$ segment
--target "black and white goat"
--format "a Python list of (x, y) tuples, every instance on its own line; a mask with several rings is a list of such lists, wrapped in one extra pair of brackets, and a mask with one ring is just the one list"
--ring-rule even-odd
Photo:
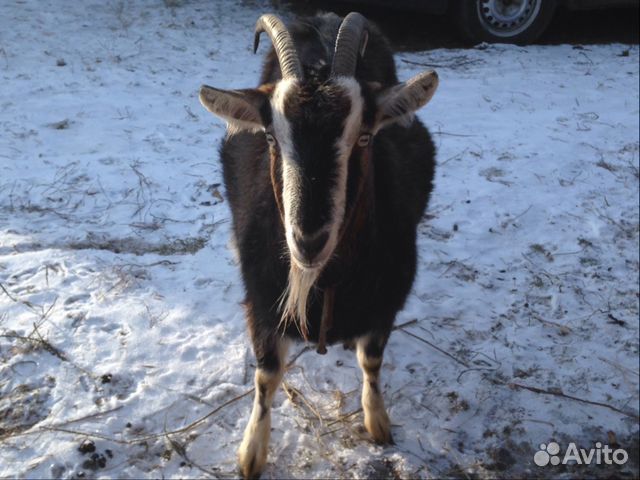
[(225, 186), (233, 217), (233, 227), (246, 293), (246, 317), (257, 361), (254, 407), (239, 450), (240, 469), (245, 478), (259, 475), (266, 462), (270, 428), (270, 405), (282, 378), (289, 339), (302, 339), (319, 343), (318, 352), (324, 353), (326, 344), (353, 340), (364, 376), (362, 399), (365, 427), (377, 443), (391, 443), (390, 423), (378, 385), (383, 353), (397, 312), (401, 309), (413, 283), (416, 267), (416, 230), (426, 208), (434, 173), (434, 147), (427, 129), (413, 116), (433, 95), (439, 82), (435, 71), (426, 71), (401, 84), (397, 80), (392, 53), (385, 37), (361, 15), (353, 12), (343, 19), (331, 13), (295, 22), (288, 30), (275, 15), (264, 15), (257, 21), (254, 45), (256, 51), (261, 33), (266, 31), (273, 44), (264, 66), (259, 88), (227, 91), (203, 85), (199, 94), (202, 105), (228, 122), (228, 131), (221, 147)]

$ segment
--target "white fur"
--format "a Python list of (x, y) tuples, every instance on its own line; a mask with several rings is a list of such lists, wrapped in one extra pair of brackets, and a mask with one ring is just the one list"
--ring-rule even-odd
[(260, 114), (254, 106), (243, 99), (233, 95), (229, 92), (208, 87), (203, 86), (199, 94), (199, 99), (201, 103), (207, 110), (223, 119), (227, 122), (227, 135), (232, 135), (243, 130), (258, 131), (262, 128)]
[(298, 329), (303, 338), (306, 338), (308, 333), (307, 318), (307, 305), (310, 292), (321, 272), (321, 268), (307, 269), (301, 268), (292, 260), (290, 267), (287, 286), (280, 301), (281, 318), (280, 325), (284, 327), (288, 326), (291, 322), (295, 322)]

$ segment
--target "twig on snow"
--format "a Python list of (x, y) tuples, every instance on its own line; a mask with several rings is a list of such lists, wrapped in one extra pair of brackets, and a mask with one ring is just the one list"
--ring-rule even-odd
[[(37, 336), (37, 340), (43, 347), (47, 351), (61, 360), (67, 362), (70, 360), (67, 356), (63, 351), (58, 348), (54, 346), (49, 342), (43, 338), (39, 330), (38, 326), (34, 321), (34, 329), (32, 335), (34, 332)], [(31, 335), (26, 338), (32, 339)]]
[(165, 432), (165, 438), (166, 442), (170, 448), (174, 451), (186, 462), (190, 465), (207, 474), (212, 476), (214, 478), (220, 478), (215, 472), (203, 467), (197, 463), (190, 459), (186, 452), (186, 448), (181, 444), (177, 441), (170, 437), (169, 433)]
[(45, 425), (48, 427), (62, 427), (69, 424), (81, 422), (86, 420), (93, 419), (121, 410), (125, 405), (118, 405), (120, 406), (103, 411), (97, 412), (90, 414), (81, 417), (60, 422), (55, 424)]
[(475, 137), (478, 135), (470, 134), (462, 134), (450, 132), (447, 132), (439, 130), (431, 133), (434, 133), (432, 134), (460, 137)]
[(92, 432), (87, 432), (51, 426), (41, 426), (34, 430), (20, 433), (14, 436), (28, 435), (44, 431), (55, 431), (97, 438), (120, 444), (129, 445), (135, 444), (149, 440), (153, 440), (170, 435), (182, 433), (186, 432), (192, 429), (231, 404), (245, 397), (254, 392), (254, 387), (247, 391), (233, 398), (186, 426), (175, 430), (138, 437), (126, 440), (123, 440)]
[(308, 345), (305, 345), (299, 352), (293, 356), (291, 360), (286, 364), (286, 368), (287, 370), (291, 368), (297, 359), (303, 354), (308, 351), (312, 349), (312, 347)]
[(6, 294), (9, 299), (15, 303), (19, 303), (25, 306), (31, 310), (35, 312), (36, 310), (34, 304), (25, 300), (20, 300), (12, 295), (5, 287), (1, 282), (0, 284), (0, 289)]
[(283, 388), (289, 399), (295, 406), (300, 404), (294, 400), (299, 397), (302, 401), (305, 406), (313, 413), (320, 423), (321, 427), (324, 427), (325, 425), (324, 419), (319, 411), (316, 406), (311, 403), (301, 391), (287, 383), (288, 382), (284, 381), (282, 383)]
[(455, 160), (461, 158), (468, 150), (468, 148), (465, 148), (464, 150), (455, 155), (450, 157), (444, 161), (443, 162), (439, 162), (439, 166), (442, 166), (453, 160)]
[(411, 336), (422, 342), (427, 344), (441, 353), (449, 357), (458, 363), (468, 368), (470, 368), (468, 364), (462, 360), (459, 359), (436, 345), (421, 337), (399, 327), (399, 330), (410, 336)]
[(131, 442), (137, 442), (161, 437), (170, 434), (184, 433), (194, 428), (229, 405), (239, 400), (252, 393), (256, 389), (252, 388), (247, 391), (229, 400), (216, 408), (207, 414), (203, 416), (186, 426), (178, 429), (158, 434), (154, 434), (140, 438), (131, 440)]
[(635, 413), (622, 410), (614, 406), (601, 402), (584, 399), (563, 393), (561, 390), (549, 390), (512, 382), (508, 382), (504, 384), (511, 388), (524, 389), (536, 393), (555, 396), (572, 400), (592, 405), (604, 407), (621, 414), (636, 419), (640, 419), (640, 415)]
[[(30, 336), (24, 336), (16, 334), (0, 334), (0, 337), (5, 338), (13, 338), (27, 342), (33, 343), (41, 347), (46, 351), (62, 361), (69, 363), (77, 369), (87, 375), (91, 378), (95, 379), (96, 377), (94, 374), (71, 360), (64, 351), (56, 347), (47, 340), (43, 338), (36, 323), (34, 323), (34, 330)], [(34, 332), (38, 337), (32, 337)]]
[(393, 330), (397, 330), (407, 326), (412, 325), (418, 322), (418, 319), (413, 319), (411, 320), (395, 326), (391, 329)]
[(560, 335), (564, 336), (572, 333), (572, 329), (567, 326), (550, 320), (546, 320), (535, 314), (533, 314), (530, 316), (544, 325), (552, 326), (558, 328)]
[(607, 359), (603, 357), (598, 357), (600, 360), (608, 364), (622, 372), (624, 376), (625, 371), (626, 372), (630, 373), (635, 377), (636, 377), (640, 376), (640, 372), (636, 371), (633, 370), (620, 364)]
[[(337, 423), (342, 422), (343, 422), (349, 418), (363, 411), (361, 407), (349, 413), (342, 415), (336, 419), (332, 421), (326, 425), (327, 428), (332, 426)], [(326, 432), (321, 435), (325, 435), (329, 433), (328, 432)]]

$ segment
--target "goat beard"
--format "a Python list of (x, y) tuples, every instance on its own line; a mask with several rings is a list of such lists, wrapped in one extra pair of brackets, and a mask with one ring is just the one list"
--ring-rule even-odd
[(308, 299), (312, 289), (321, 272), (321, 268), (313, 269), (303, 269), (299, 267), (292, 261), (290, 267), (287, 286), (282, 295), (279, 306), (282, 316), (278, 327), (284, 332), (289, 325), (295, 324), (302, 337), (306, 340), (308, 339), (307, 310)]

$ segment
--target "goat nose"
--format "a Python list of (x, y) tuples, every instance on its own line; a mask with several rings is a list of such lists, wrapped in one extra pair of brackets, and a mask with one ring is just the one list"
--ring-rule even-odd
[(329, 232), (324, 232), (314, 235), (299, 235), (294, 233), (294, 239), (298, 248), (305, 259), (311, 262), (323, 249), (329, 237)]

